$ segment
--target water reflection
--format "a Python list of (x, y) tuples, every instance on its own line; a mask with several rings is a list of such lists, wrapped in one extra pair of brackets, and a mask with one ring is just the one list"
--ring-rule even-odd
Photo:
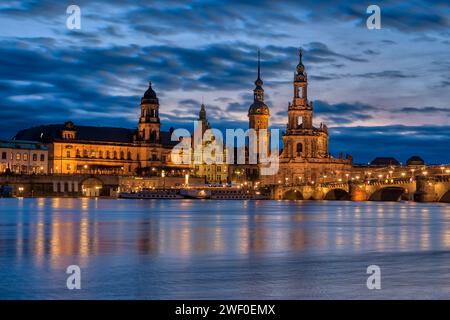
[[(115, 202), (111, 200), (69, 199), (14, 200), (15, 210), (2, 219), (2, 226), (9, 222), (4, 219), (14, 219), (15, 225), (10, 227), (15, 234), (15, 255), (18, 259), (26, 252), (35, 258), (36, 264), (41, 265), (47, 255), (56, 264), (59, 257), (78, 257), (83, 264), (90, 256), (112, 253), (131, 253), (175, 256), (188, 258), (196, 254), (220, 254), (247, 255), (251, 253), (282, 252), (289, 251), (300, 252), (306, 249), (310, 251), (376, 251), (395, 250), (402, 251), (415, 250), (446, 249), (450, 247), (450, 233), (446, 227), (450, 224), (450, 215), (443, 206), (435, 205), (432, 210), (415, 205), (386, 206), (382, 204), (363, 203), (328, 206), (289, 202), (249, 203), (240, 204), (232, 201), (225, 203), (204, 202), (200, 205), (194, 201), (167, 202), (147, 201)], [(3, 244), (1, 250), (10, 249)]]
[(334, 255), (352, 255), (373, 253), (422, 252), (432, 252), (450, 249), (450, 207), (444, 204), (384, 203), (261, 201), (161, 201), (157, 200), (141, 201), (77, 199), (0, 199), (0, 206), (4, 209), (0, 218), (0, 262), (11, 269), (28, 266), (34, 270), (63, 270), (69, 263), (87, 267), (100, 257), (116, 257), (120, 262), (136, 266), (141, 256), (161, 260), (172, 259), (182, 266), (187, 263), (199, 263), (202, 257), (224, 261), (251, 261), (257, 257), (264, 257), (270, 261), (284, 257), (293, 261), (301, 261), (306, 257), (319, 256), (325, 259)]

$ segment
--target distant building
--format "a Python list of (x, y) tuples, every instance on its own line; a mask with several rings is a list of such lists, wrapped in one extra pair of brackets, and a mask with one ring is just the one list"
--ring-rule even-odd
[(21, 174), (44, 174), (48, 173), (48, 148), (43, 144), (31, 141), (12, 140), (10, 141), (0, 141), (0, 173), (4, 173), (9, 172)]
[(400, 166), (400, 162), (394, 158), (392, 157), (377, 157), (369, 163), (371, 167), (372, 166), (378, 166), (382, 167), (393, 166)]
[[(191, 162), (192, 160), (191, 168), (194, 176), (204, 178), (206, 183), (213, 184), (222, 184), (228, 182), (228, 166), (226, 162), (226, 152), (223, 146), (219, 146), (218, 148), (211, 148), (215, 142), (214, 136), (208, 142), (202, 139), (202, 143), (198, 144), (193, 144)], [(198, 120), (202, 126), (202, 133), (201, 131), (202, 138), (207, 129), (212, 129), (208, 121), (206, 113), (205, 105), (202, 103), (199, 114)], [(207, 150), (208, 148), (220, 150), (218, 152), (213, 154)], [(210, 155), (213, 161), (207, 161), (204, 156), (206, 154)]]
[(413, 156), (409, 158), (406, 163), (408, 167), (409, 166), (421, 166), (425, 165), (425, 162), (421, 157), (417, 156)]

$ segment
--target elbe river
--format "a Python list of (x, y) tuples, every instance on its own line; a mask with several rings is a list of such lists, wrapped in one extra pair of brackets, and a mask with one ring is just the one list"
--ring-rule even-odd
[[(450, 205), (437, 203), (391, 202), (303, 201), (128, 200), (74, 198), (0, 199), (0, 299), (408, 299), (450, 299)], [(78, 265), (81, 271), (81, 290), (68, 290), (66, 268), (71, 265)], [(368, 290), (367, 285), (367, 266), (375, 265), (380, 268), (381, 290)]]

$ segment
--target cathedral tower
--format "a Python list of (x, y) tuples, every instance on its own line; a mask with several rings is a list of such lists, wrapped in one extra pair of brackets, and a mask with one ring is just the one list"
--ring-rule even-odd
[(141, 115), (139, 121), (139, 140), (148, 143), (160, 143), (160, 129), (159, 106), (159, 101), (154, 90), (153, 91), (151, 82), (149, 82), (149, 87), (145, 93), (141, 100)]
[[(312, 103), (309, 102), (307, 97), (308, 83), (307, 74), (305, 71), (305, 67), (302, 62), (302, 51), (300, 48), (299, 53), (299, 62), (296, 68), (293, 85), (294, 89), (294, 94), (292, 104), (290, 103), (288, 107), (288, 130), (303, 129), (312, 129), (313, 125), (312, 123), (313, 109)], [(301, 118), (301, 122), (299, 121)]]
[(328, 148), (328, 130), (325, 124), (321, 124), (318, 128), (313, 126), (313, 103), (308, 101), (307, 91), (308, 89), (308, 80), (306, 71), (302, 61), (302, 51), (300, 48), (299, 53), (299, 62), (295, 70), (293, 85), (294, 91), (293, 100), (288, 106), (288, 120), (286, 132), (283, 136), (283, 149), (282, 158), (287, 159), (325, 158), (329, 157)]

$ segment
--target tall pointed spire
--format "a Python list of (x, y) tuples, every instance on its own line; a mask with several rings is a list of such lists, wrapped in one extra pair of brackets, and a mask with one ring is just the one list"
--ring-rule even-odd
[(254, 101), (264, 101), (264, 89), (262, 88), (263, 84), (263, 82), (261, 78), (261, 71), (260, 56), (260, 52), (258, 49), (258, 57), (257, 74), (257, 78), (255, 82), (254, 97)]
[(299, 62), (297, 66), (297, 73), (299, 74), (303, 74), (305, 69), (305, 68), (302, 62), (302, 49), (300, 46), (299, 51)]

